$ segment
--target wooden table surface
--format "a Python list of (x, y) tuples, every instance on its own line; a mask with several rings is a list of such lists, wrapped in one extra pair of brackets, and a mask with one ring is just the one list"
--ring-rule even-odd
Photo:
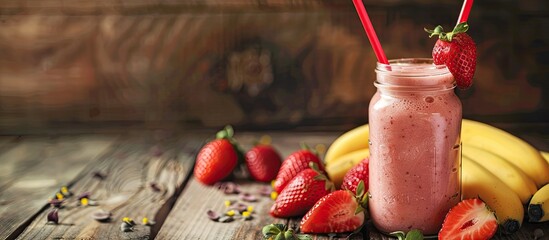
[[(224, 200), (238, 200), (238, 195), (226, 195), (215, 188), (202, 185), (192, 177), (192, 168), (195, 155), (202, 144), (213, 133), (184, 132), (174, 133), (159, 131), (143, 131), (120, 134), (77, 134), (9, 136), (0, 136), (0, 239), (262, 239), (261, 226), (272, 223), (285, 223), (295, 229), (299, 228), (299, 219), (276, 219), (269, 216), (268, 212), (273, 201), (266, 197), (259, 197), (258, 202), (248, 203), (254, 207), (253, 220), (237, 220), (227, 223), (213, 222), (207, 218), (206, 210), (225, 211)], [(312, 145), (323, 144), (328, 146), (341, 132), (283, 132), (259, 133), (239, 133), (235, 136), (245, 148), (249, 148), (255, 140), (268, 133), (277, 149), (284, 157), (299, 148), (299, 143), (304, 142)], [(75, 196), (67, 198), (65, 207), (59, 210), (59, 225), (47, 224), (47, 214), (52, 210), (46, 200), (53, 197), (61, 186), (67, 186), (75, 194), (90, 192), (91, 198), (97, 201), (98, 206), (79, 206)], [(540, 239), (549, 239), (549, 222), (541, 224), (525, 223), (519, 232), (512, 235), (498, 235), (493, 239), (534, 239), (533, 231), (540, 228), (545, 235)], [(363, 231), (355, 235), (314, 236), (314, 239), (392, 239), (378, 232), (368, 223)], [(132, 232), (121, 232), (120, 227), (122, 217), (129, 217), (140, 223), (143, 217), (156, 220), (156, 224), (152, 226), (136, 225)], [(521, 136), (543, 150), (547, 150), (547, 136), (525, 134)], [(92, 219), (91, 214), (99, 209), (107, 210), (113, 213), (112, 221), (102, 223)], [(239, 181), (243, 191), (257, 195), (260, 187), (268, 185), (249, 181)], [(97, 177), (97, 173), (105, 175), (103, 179)], [(151, 187), (151, 183), (155, 183), (156, 188)]]

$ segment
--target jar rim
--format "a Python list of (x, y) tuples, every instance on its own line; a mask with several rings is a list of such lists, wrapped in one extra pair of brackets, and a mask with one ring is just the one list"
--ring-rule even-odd
[(446, 74), (450, 73), (446, 65), (438, 65), (434, 64), (432, 58), (401, 58), (399, 59), (393, 59), (389, 60), (389, 64), (386, 64), (378, 62), (377, 63), (375, 71), (379, 73), (387, 73), (393, 76), (406, 76), (410, 77), (433, 76)]

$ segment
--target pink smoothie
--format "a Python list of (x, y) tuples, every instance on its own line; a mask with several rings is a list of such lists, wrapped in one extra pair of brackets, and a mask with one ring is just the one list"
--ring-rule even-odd
[(437, 67), (427, 63), (400, 64), (393, 61), (390, 71), (378, 65), (376, 86), (378, 90), (371, 100), (369, 108), (370, 139), (370, 154), (369, 211), (375, 226), (380, 230), (387, 233), (395, 231), (407, 231), (411, 229), (419, 229), (426, 235), (436, 234), (441, 227), (444, 218), (449, 209), (460, 201), (460, 130), (462, 113), (460, 101), (454, 93), (454, 79), (445, 67)]

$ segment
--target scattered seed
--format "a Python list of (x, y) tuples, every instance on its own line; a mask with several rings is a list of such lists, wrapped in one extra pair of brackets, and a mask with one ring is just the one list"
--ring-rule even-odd
[(130, 224), (126, 222), (122, 222), (124, 223), (121, 223), (120, 227), (122, 232), (128, 232), (133, 231), (133, 225)]
[(50, 223), (58, 224), (59, 222), (58, 210), (59, 209), (55, 208), (47, 214), (47, 222)]
[(278, 198), (278, 193), (274, 191), (272, 192), (271, 192), (270, 196), (272, 200), (276, 200), (277, 196)]
[(92, 214), (92, 218), (100, 222), (107, 222), (111, 221), (112, 213), (108, 211), (105, 210), (99, 209)]
[(220, 215), (215, 212), (211, 210), (208, 210), (207, 212), (208, 218), (214, 221), (218, 221), (220, 219)]
[(92, 192), (85, 192), (80, 194), (77, 196), (78, 201), (79, 200), (82, 200), (84, 198), (90, 199), (91, 193)]
[(73, 195), (72, 192), (70, 192), (66, 186), (64, 186), (60, 189), (61, 195), (62, 193), (65, 197), (69, 197)]
[(155, 224), (156, 222), (153, 220), (149, 219), (146, 217), (145, 216), (142, 220), (142, 224), (147, 226), (151, 226)]
[(233, 203), (229, 208), (229, 209), (236, 210), (240, 212), (246, 211), (248, 207), (246, 204), (240, 203)]
[(63, 204), (64, 200), (53, 199), (49, 199), (48, 201), (52, 207), (59, 208), (63, 207), (62, 206), (62, 202)]
[(60, 193), (56, 193), (56, 199), (59, 200), (64, 200), (65, 196), (64, 195)]
[(136, 225), (137, 224), (133, 221), (134, 220), (128, 217), (124, 217), (122, 220), (123, 222), (128, 224), (132, 226)]
[(242, 211), (242, 216), (244, 220), (251, 220), (253, 218), (251, 214), (251, 212), (245, 211), (243, 213)]
[(254, 202), (258, 200), (256, 196), (249, 193), (240, 193), (239, 196), (241, 200), (248, 202)]
[(223, 222), (224, 223), (233, 221), (235, 219), (231, 216), (222, 216), (224, 217), (220, 217), (218, 221), (221, 222)]

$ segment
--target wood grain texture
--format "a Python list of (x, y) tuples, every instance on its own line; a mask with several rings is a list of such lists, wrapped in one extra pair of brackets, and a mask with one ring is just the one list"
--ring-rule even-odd
[[(182, 138), (163, 141), (156, 141), (146, 136), (131, 138), (118, 142), (111, 152), (90, 163), (81, 176), (71, 188), (74, 193), (92, 192), (91, 198), (98, 201), (99, 206), (77, 207), (77, 200), (69, 198), (68, 206), (59, 210), (60, 224), (56, 225), (46, 225), (46, 216), (50, 209), (42, 212), (17, 239), (48, 239), (52, 238), (81, 239), (147, 239), (151, 237), (151, 232), (155, 227), (140, 225), (135, 226), (132, 232), (121, 232), (120, 227), (122, 217), (130, 217), (140, 224), (142, 217), (147, 217), (161, 225), (165, 216), (160, 215), (172, 206), (174, 197), (179, 191), (192, 165), (193, 151), (197, 149), (199, 141), (186, 141)], [(111, 223), (99, 223), (91, 218), (91, 214), (99, 209), (110, 211), (113, 215)], [(106, 174), (106, 178), (102, 180), (93, 176), (94, 171)], [(149, 185), (154, 182), (162, 190), (156, 191)]]
[(103, 152), (115, 141), (116, 137), (102, 136), (74, 136), (70, 137), (31, 137), (20, 139), (18, 144), (0, 155), (0, 212), (2, 216), (2, 222), (0, 226), (0, 240), (21, 231), (27, 221), (32, 220), (33, 216), (47, 205), (47, 199), (52, 197), (61, 186), (68, 186), (86, 165)]

